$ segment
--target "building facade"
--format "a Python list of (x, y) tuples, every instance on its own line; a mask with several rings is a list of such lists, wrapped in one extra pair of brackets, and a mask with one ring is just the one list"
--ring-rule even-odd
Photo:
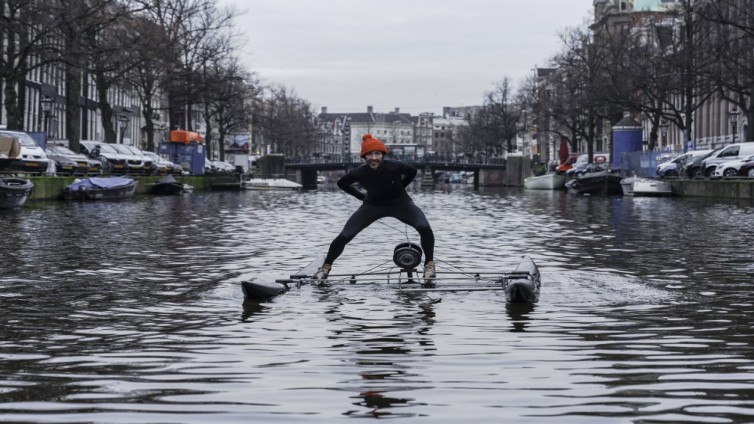
[(339, 154), (354, 160), (359, 158), (363, 134), (369, 133), (383, 141), (393, 155), (401, 157), (423, 157), (433, 148), (432, 113), (423, 113), (418, 116), (412, 116), (406, 113), (401, 113), (399, 107), (387, 113), (375, 111), (372, 106), (367, 106), (366, 112), (336, 113), (328, 113), (327, 107), (322, 107), (321, 112), (318, 116), (320, 133), (318, 137), (319, 151), (328, 156)]

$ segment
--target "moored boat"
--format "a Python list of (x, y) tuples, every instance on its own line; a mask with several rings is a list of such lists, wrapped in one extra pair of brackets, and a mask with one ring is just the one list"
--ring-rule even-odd
[(628, 196), (633, 196), (633, 192), (634, 182), (636, 181), (636, 177), (630, 176), (632, 177), (628, 177), (621, 179), (620, 184), (622, 191), (623, 195)]
[(549, 173), (544, 175), (528, 177), (524, 179), (524, 188), (528, 189), (547, 190), (561, 190), (565, 188), (566, 179), (564, 175), (555, 173)]
[(636, 177), (628, 177), (621, 180), (620, 184), (624, 195), (633, 196), (667, 196), (672, 195), (672, 188), (670, 183), (666, 181), (661, 181), (656, 179)]
[(623, 193), (620, 182), (622, 180), (621, 175), (609, 170), (593, 172), (583, 174), (566, 182), (565, 187), (571, 192), (579, 194), (600, 195), (620, 195)]
[(122, 177), (94, 177), (83, 179), (77, 179), (71, 184), (63, 189), (63, 198), (71, 200), (113, 200), (131, 197), (135, 193), (136, 182), (134, 179)]
[(160, 178), (160, 179), (157, 183), (153, 184), (149, 187), (149, 192), (158, 195), (178, 195), (193, 191), (193, 186), (182, 183), (175, 179), (173, 175), (168, 174)]
[(286, 179), (278, 178), (273, 179), (253, 178), (243, 182), (243, 187), (248, 190), (298, 190), (302, 188), (301, 184)]
[(633, 196), (668, 196), (672, 195), (672, 187), (670, 182), (647, 178), (639, 178), (634, 181), (633, 186)]
[(0, 177), (0, 209), (10, 209), (23, 206), (30, 195), (34, 185), (30, 180), (22, 178), (12, 177)]

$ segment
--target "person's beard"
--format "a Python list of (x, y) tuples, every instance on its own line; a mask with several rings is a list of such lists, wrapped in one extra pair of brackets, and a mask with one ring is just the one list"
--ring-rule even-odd
[(383, 159), (368, 159), (367, 162), (371, 169), (376, 169), (380, 164), (382, 160)]

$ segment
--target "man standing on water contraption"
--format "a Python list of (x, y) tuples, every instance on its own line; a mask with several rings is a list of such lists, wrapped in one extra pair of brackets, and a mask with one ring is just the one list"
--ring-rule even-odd
[[(361, 156), (367, 162), (355, 168), (338, 180), (337, 184), (340, 189), (362, 201), (362, 205), (353, 213), (338, 236), (332, 241), (323, 264), (313, 277), (318, 280), (326, 280), (333, 263), (342, 253), (346, 245), (364, 229), (379, 219), (386, 217), (393, 217), (414, 228), (420, 234), (420, 243), (425, 256), (424, 272), (423, 277), (426, 284), (432, 284), (436, 275), (433, 257), (434, 245), (434, 234), (427, 219), (421, 209), (415, 205), (405, 188), (412, 182), (417, 173), (415, 168), (405, 163), (395, 160), (386, 160), (387, 149), (383, 142), (367, 133), (362, 138)], [(366, 194), (352, 185), (359, 184), (366, 190)]]

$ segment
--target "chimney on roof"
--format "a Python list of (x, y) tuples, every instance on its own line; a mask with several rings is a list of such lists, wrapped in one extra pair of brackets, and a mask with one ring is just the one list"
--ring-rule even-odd
[(399, 112), (399, 107), (396, 107), (395, 109), (395, 113), (398, 114)]
[(328, 107), (325, 106), (321, 107), (321, 114), (327, 114), (327, 108)]
[(371, 114), (372, 112), (373, 114), (373, 106), (367, 106), (367, 113)]

